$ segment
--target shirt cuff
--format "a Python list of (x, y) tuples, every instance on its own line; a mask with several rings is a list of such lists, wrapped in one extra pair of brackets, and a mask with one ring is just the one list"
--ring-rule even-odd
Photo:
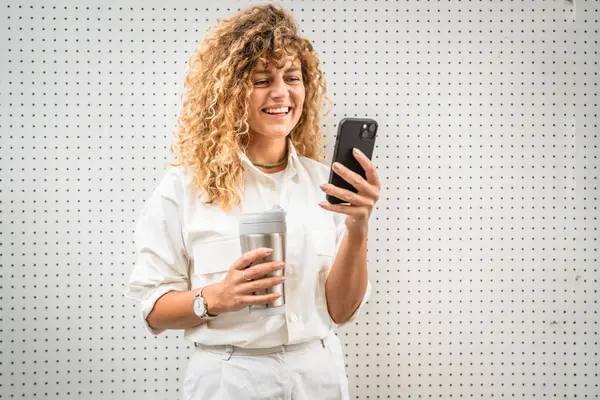
[(162, 296), (171, 291), (187, 291), (187, 282), (176, 282), (174, 283), (166, 283), (147, 290), (141, 298), (138, 293), (134, 294), (129, 292), (125, 292), (125, 297), (137, 300), (140, 302), (140, 310), (143, 323), (146, 331), (155, 336), (156, 336), (165, 331), (165, 329), (155, 329), (150, 326), (147, 321), (147, 318), (153, 309), (156, 302)]

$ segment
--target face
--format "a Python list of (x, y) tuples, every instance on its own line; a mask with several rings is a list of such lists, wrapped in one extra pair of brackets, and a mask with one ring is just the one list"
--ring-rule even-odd
[(259, 62), (251, 77), (253, 84), (253, 89), (249, 98), (249, 110), (248, 121), (250, 129), (252, 135), (260, 135), (264, 137), (275, 138), (286, 137), (296, 125), (301, 117), (305, 95), (305, 87), (302, 79), (301, 64), (299, 59), (291, 56), (286, 59), (285, 65), (279, 70), (273, 62), (266, 66)]

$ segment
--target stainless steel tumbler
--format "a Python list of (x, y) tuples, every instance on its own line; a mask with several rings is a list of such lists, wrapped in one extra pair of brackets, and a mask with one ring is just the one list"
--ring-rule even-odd
[[(241, 214), (239, 222), (239, 231), (241, 248), (243, 253), (261, 247), (272, 248), (273, 252), (268, 256), (258, 260), (251, 265), (272, 261), (285, 261), (286, 235), (286, 214), (284, 210), (279, 207), (263, 212)], [(271, 303), (261, 305), (250, 305), (249, 310), (250, 314), (266, 316), (273, 315), (277, 315), (285, 312), (285, 300), (284, 283), (254, 293), (257, 295), (266, 294), (277, 292), (283, 295)], [(268, 276), (284, 276), (284, 269), (270, 273)]]

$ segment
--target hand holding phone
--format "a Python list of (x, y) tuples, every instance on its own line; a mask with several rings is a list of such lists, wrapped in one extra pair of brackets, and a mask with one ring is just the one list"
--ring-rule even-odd
[[(372, 158), (378, 127), (377, 122), (372, 119), (366, 118), (344, 118), (339, 123), (332, 161), (332, 165), (337, 162), (366, 179), (366, 173), (364, 169), (353, 154), (353, 149), (357, 148), (370, 160)], [(358, 189), (335, 172), (332, 167), (330, 172), (329, 181), (331, 185), (357, 193)], [(327, 201), (332, 204), (348, 203), (346, 201), (338, 198), (328, 193), (326, 196)]]

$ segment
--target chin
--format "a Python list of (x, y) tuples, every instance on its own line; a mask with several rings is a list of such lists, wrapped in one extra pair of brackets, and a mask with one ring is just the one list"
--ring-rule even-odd
[(282, 138), (288, 136), (292, 129), (293, 129), (293, 125), (292, 127), (281, 127), (275, 128), (271, 127), (271, 129), (268, 128), (262, 131), (265, 133), (263, 135), (268, 137), (277, 138)]

